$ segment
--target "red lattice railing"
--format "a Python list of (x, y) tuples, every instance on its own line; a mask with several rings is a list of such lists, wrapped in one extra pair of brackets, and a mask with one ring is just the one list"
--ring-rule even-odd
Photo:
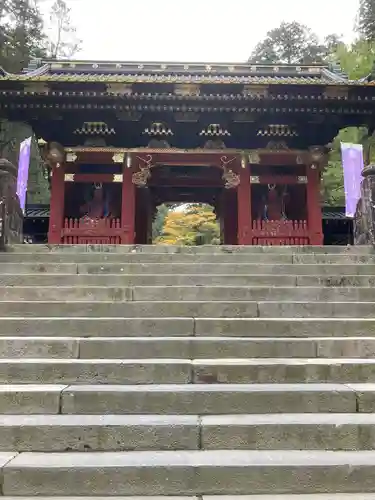
[(258, 220), (254, 220), (252, 223), (252, 245), (307, 245), (310, 243), (310, 239), (307, 221), (303, 220), (280, 220), (276, 221)]
[(121, 222), (120, 218), (114, 218), (92, 219), (86, 217), (81, 219), (73, 218), (67, 218), (64, 220), (64, 224), (62, 232), (62, 242), (65, 244), (121, 244)]

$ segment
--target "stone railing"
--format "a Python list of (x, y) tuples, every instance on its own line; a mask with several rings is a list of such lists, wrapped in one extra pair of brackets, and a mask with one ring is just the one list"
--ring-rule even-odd
[(0, 159), (0, 250), (4, 250), (8, 244), (23, 243), (23, 215), (16, 192), (17, 178), (17, 168), (11, 163), (4, 159)]
[(354, 233), (354, 245), (375, 245), (375, 164), (371, 164), (363, 168), (362, 174), (363, 178), (361, 185), (361, 197), (357, 205), (356, 213), (354, 219), (353, 231)]

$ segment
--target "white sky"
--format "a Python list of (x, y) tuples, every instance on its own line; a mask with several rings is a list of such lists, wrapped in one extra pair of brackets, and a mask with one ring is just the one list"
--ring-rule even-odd
[[(161, 0), (79, 0), (67, 0), (68, 5), (72, 8), (72, 18), (79, 36), (83, 41), (83, 50), (75, 57), (80, 59), (144, 61), (229, 62), (245, 62), (258, 41), (262, 39), (268, 30), (278, 26), (283, 21), (297, 21), (307, 25), (321, 37), (331, 33), (342, 34), (347, 42), (354, 38), (353, 29), (355, 17), (357, 13), (359, 0)], [(51, 0), (45, 0), (46, 5)]]

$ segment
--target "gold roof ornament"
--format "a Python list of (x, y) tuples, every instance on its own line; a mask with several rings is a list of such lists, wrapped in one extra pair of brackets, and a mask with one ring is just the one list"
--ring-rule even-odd
[(123, 164), (125, 155), (123, 154), (125, 153), (115, 153), (112, 157), (112, 161), (117, 164)]
[(75, 153), (69, 152), (66, 155), (66, 162), (70, 163), (74, 163), (77, 159), (77, 155)]
[(298, 133), (293, 126), (286, 124), (270, 124), (263, 128), (260, 128), (257, 132), (257, 136), (264, 137), (298, 137)]
[(105, 122), (84, 122), (80, 128), (75, 129), (73, 133), (76, 135), (93, 136), (97, 135), (100, 136), (104, 136), (115, 135), (116, 133), (114, 128), (109, 128)]
[(289, 151), (289, 147), (287, 145), (285, 141), (278, 141), (272, 140), (267, 143), (266, 148), (267, 149), (271, 151)]
[(226, 129), (222, 128), (220, 124), (210, 124), (199, 133), (200, 136), (213, 137), (218, 137), (231, 136), (230, 132)]
[(170, 127), (168, 127), (165, 123), (161, 122), (154, 122), (150, 125), (151, 126), (144, 129), (143, 133), (144, 135), (153, 136), (172, 136), (174, 135)]
[(256, 150), (254, 151), (250, 151), (248, 155), (248, 160), (250, 164), (260, 164), (260, 158), (259, 154)]

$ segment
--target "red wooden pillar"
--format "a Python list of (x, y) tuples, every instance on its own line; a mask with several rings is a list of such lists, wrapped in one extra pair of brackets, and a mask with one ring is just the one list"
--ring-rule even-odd
[(49, 229), (48, 236), (48, 244), (61, 244), (64, 214), (64, 202), (65, 180), (64, 167), (62, 164), (58, 167), (54, 166), (52, 170), (51, 188), (50, 209)]
[(238, 171), (240, 178), (240, 183), (237, 188), (238, 225), (237, 232), (237, 245), (252, 245), (252, 225), (251, 202), (251, 194), (250, 171), (249, 167), (246, 163), (245, 168), (240, 167)]
[(122, 234), (121, 243), (130, 245), (134, 244), (135, 234), (135, 186), (132, 181), (132, 176), (133, 172), (131, 168), (124, 167), (123, 173), (122, 194), (121, 224)]
[(310, 238), (310, 244), (316, 246), (323, 245), (322, 216), (320, 197), (320, 174), (318, 169), (314, 166), (307, 166), (307, 208), (308, 226)]

